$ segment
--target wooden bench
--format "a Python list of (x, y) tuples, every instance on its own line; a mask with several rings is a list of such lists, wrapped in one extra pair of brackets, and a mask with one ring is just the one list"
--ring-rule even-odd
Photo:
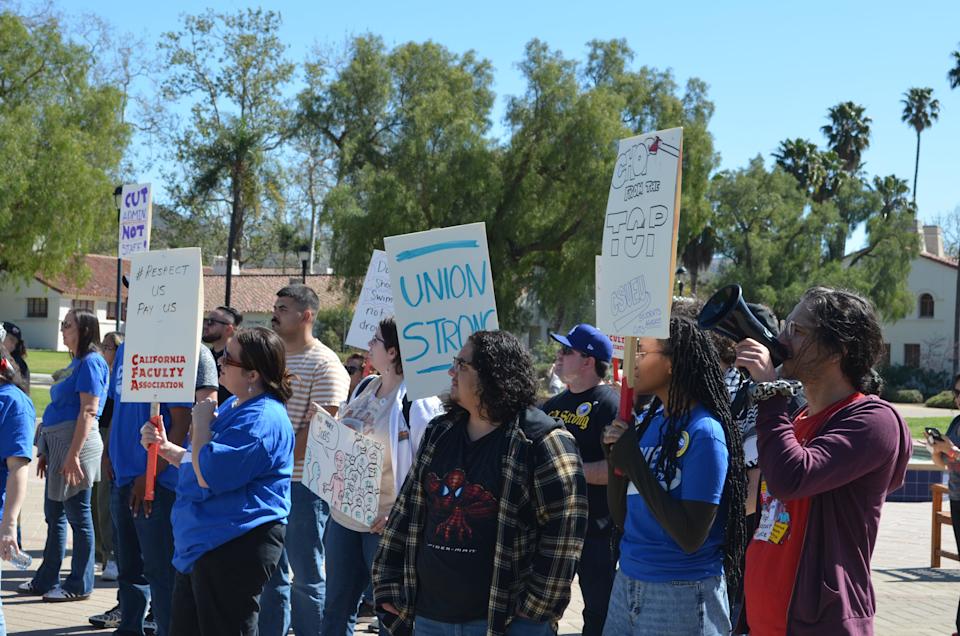
[(950, 492), (944, 484), (931, 484), (932, 501), (931, 568), (940, 568), (942, 558), (960, 561), (960, 554), (941, 549), (942, 533), (942, 526), (952, 527), (951, 513), (942, 511), (942, 502), (944, 494)]

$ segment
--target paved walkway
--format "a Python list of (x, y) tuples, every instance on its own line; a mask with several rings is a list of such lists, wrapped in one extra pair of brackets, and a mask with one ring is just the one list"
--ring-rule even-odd
[[(930, 503), (891, 503), (886, 505), (873, 561), (878, 610), (876, 629), (878, 635), (907, 636), (943, 635), (951, 633), (960, 590), (960, 564), (945, 560), (943, 569), (929, 569)], [(42, 603), (38, 597), (20, 597), (12, 590), (21, 582), (28, 579), (33, 573), (13, 570), (4, 562), (2, 580), (2, 603), (10, 635), (37, 636), (106, 634), (110, 632), (93, 630), (87, 622), (88, 615), (105, 611), (115, 603), (116, 586), (98, 581), (93, 595), (88, 601), (58, 604)], [(25, 546), (34, 558), (34, 566), (39, 565), (45, 534), (42, 512), (42, 483), (33, 475), (23, 516)], [(561, 623), (561, 635), (580, 634), (582, 602), (576, 582), (573, 588), (573, 600)], [(947, 528), (944, 544), (952, 548), (953, 540)]]

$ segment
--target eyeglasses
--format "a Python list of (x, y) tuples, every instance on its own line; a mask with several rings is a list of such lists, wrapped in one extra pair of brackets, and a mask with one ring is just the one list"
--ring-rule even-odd
[(220, 359), (221, 365), (231, 366), (247, 370), (250, 369), (240, 361), (233, 359), (230, 355), (229, 351), (225, 347), (223, 355)]
[(799, 324), (793, 320), (789, 320), (785, 323), (784, 332), (790, 339), (798, 335), (803, 335), (809, 332), (814, 327)]
[(233, 323), (226, 321), (219, 320), (211, 318), (205, 318), (202, 323), (206, 326), (211, 326), (214, 324), (218, 324), (226, 326), (232, 325)]
[(385, 345), (385, 342), (383, 338), (375, 335), (371, 338), (371, 342), (375, 341), (380, 343), (381, 345)]
[(654, 354), (658, 354), (665, 355), (668, 353), (663, 350), (654, 350), (650, 351), (636, 351), (636, 358), (639, 360), (643, 360), (647, 355)]
[(360, 367), (352, 365), (344, 365), (345, 370), (351, 375), (358, 372), (362, 370), (362, 367)]
[(472, 362), (466, 360), (456, 355), (453, 359), (453, 367), (456, 372), (461, 372), (464, 367), (473, 367)]
[(74, 323), (69, 322), (65, 320), (63, 321), (62, 321), (60, 326), (62, 330), (66, 330), (74, 326)]

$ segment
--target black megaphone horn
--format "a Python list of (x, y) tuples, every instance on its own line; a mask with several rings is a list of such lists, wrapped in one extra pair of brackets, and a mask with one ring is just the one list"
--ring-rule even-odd
[(770, 352), (774, 367), (780, 366), (790, 355), (785, 346), (777, 340), (776, 336), (755, 315), (744, 300), (741, 286), (733, 283), (718, 290), (705, 304), (698, 317), (698, 324), (702, 329), (715, 331), (737, 342), (750, 338), (763, 344)]

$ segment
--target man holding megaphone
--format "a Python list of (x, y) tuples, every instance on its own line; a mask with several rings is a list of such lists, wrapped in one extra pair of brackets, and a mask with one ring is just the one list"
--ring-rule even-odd
[[(873, 368), (884, 348), (877, 316), (870, 302), (856, 294), (816, 286), (806, 292), (788, 317), (780, 335), (770, 343), (750, 336), (737, 342), (735, 365), (746, 370), (757, 383), (751, 392), (758, 409), (757, 424), (759, 462), (762, 475), (759, 523), (748, 548), (745, 578), (745, 607), (737, 632), (753, 634), (872, 634), (875, 609), (874, 593), (870, 581), (870, 559), (876, 540), (881, 508), (887, 494), (902, 485), (911, 451), (910, 432), (895, 408), (877, 397), (880, 380)], [(793, 380), (802, 384), (808, 405), (795, 414), (788, 412), (789, 400), (798, 390)], [(783, 362), (779, 381), (775, 369), (780, 355)], [(732, 319), (746, 324), (744, 313)]]

